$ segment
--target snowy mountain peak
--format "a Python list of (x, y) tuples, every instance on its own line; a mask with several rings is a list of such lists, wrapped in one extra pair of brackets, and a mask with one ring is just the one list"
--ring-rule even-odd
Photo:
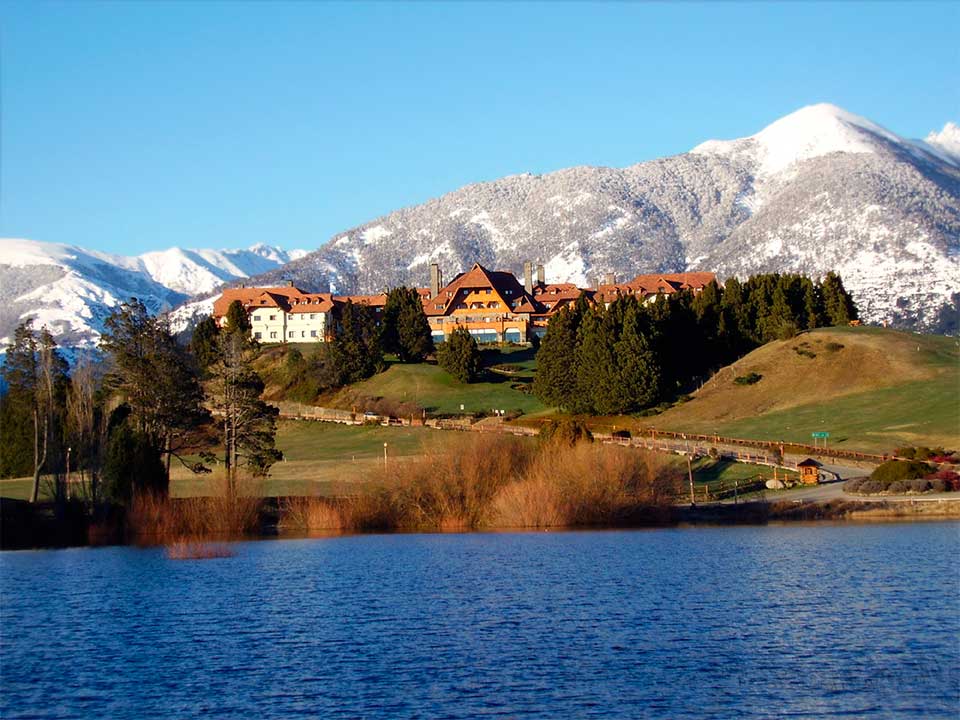
[(879, 147), (878, 139), (898, 144), (904, 141), (893, 133), (866, 119), (827, 102), (804, 107), (772, 123), (755, 135), (738, 140), (726, 141), (711, 140), (697, 146), (691, 152), (700, 154), (727, 155), (752, 158), (760, 177), (776, 175), (800, 162), (837, 152), (854, 153), (875, 153)]
[(167, 309), (194, 295), (208, 293), (229, 282), (272, 270), (304, 255), (306, 251), (289, 251), (262, 244), (244, 250), (191, 250), (176, 247), (137, 256), (122, 256), (88, 250), (70, 245), (12, 238), (0, 240), (0, 344), (23, 318), (34, 317), (38, 326), (46, 323), (62, 342), (84, 345), (95, 342), (105, 317), (116, 304), (132, 296), (140, 297), (152, 311)]

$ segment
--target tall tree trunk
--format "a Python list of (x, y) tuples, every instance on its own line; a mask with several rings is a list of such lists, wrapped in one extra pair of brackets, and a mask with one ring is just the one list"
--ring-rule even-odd
[(39, 495), (40, 476), (46, 461), (47, 451), (47, 439), (48, 433), (47, 420), (46, 416), (43, 421), (43, 433), (41, 439), (40, 432), (40, 425), (39, 410), (34, 408), (34, 468), (33, 483), (30, 503), (37, 503)]

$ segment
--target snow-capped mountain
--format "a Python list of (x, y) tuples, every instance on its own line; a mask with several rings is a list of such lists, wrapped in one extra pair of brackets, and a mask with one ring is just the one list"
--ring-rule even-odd
[(0, 342), (6, 343), (16, 325), (26, 317), (35, 317), (35, 326), (48, 326), (61, 344), (85, 346), (95, 343), (103, 326), (103, 321), (117, 304), (132, 297), (138, 297), (154, 312), (171, 309), (196, 293), (209, 293), (225, 283), (270, 270), (305, 255), (306, 251), (287, 251), (260, 244), (245, 250), (185, 250), (177, 248), (130, 257), (92, 251), (69, 245), (21, 239), (0, 239)]
[(774, 271), (799, 271), (818, 276), (832, 269), (841, 272), (867, 320), (935, 330), (953, 317), (960, 290), (960, 130), (953, 122), (922, 140), (904, 139), (875, 123), (829, 104), (804, 107), (744, 139), (703, 142), (688, 153), (622, 168), (577, 167), (543, 175), (523, 174), (465, 187), (418, 206), (402, 209), (335, 236), (317, 251), (251, 281), (266, 284), (289, 278), (307, 289), (370, 292), (399, 284), (426, 284), (430, 262), (439, 261), (447, 278), (475, 262), (519, 272), (527, 259), (544, 263), (548, 280), (584, 283), (610, 271), (623, 279), (642, 272), (710, 270), (725, 276)]

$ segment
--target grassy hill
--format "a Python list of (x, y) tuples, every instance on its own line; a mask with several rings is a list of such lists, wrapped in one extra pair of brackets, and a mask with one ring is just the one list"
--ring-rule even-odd
[[(641, 420), (642, 425), (674, 430), (810, 443), (812, 431), (829, 431), (831, 445), (887, 453), (897, 446), (918, 444), (960, 447), (960, 347), (956, 338), (915, 334), (877, 328), (826, 328), (805, 333), (791, 340), (769, 343), (719, 372), (689, 401), (658, 416)], [(736, 384), (735, 379), (754, 373), (762, 377), (753, 384)]]
[(431, 364), (406, 365), (394, 363), (385, 372), (345, 389), (333, 397), (332, 404), (348, 408), (356, 397), (381, 398), (400, 403), (411, 403), (433, 414), (460, 414), (462, 404), (464, 413), (487, 412), (492, 410), (517, 411), (528, 413), (543, 411), (546, 407), (531, 394), (520, 389), (530, 386), (534, 370), (534, 353), (530, 348), (487, 349), (482, 351), (484, 374), (479, 382), (462, 384), (439, 367)]

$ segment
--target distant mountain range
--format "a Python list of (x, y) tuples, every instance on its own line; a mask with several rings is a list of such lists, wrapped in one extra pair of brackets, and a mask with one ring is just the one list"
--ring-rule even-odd
[(367, 293), (398, 284), (426, 284), (430, 262), (440, 262), (447, 278), (479, 261), (488, 267), (520, 271), (525, 260), (544, 263), (548, 281), (587, 282), (612, 271), (620, 280), (642, 273), (709, 269), (722, 277), (772, 271), (797, 271), (817, 275), (839, 270), (868, 321), (935, 331), (955, 321), (960, 279), (960, 129), (953, 122), (922, 140), (906, 140), (868, 120), (825, 103), (798, 110), (745, 139), (703, 142), (688, 153), (622, 168), (577, 167), (542, 175), (519, 175), (465, 187), (418, 206), (402, 209), (337, 235), (317, 251), (251, 281), (271, 285), (289, 279), (307, 289)]
[(440, 262), (446, 280), (475, 263), (520, 273), (525, 260), (545, 264), (547, 281), (586, 283), (612, 272), (622, 281), (640, 273), (709, 270), (722, 277), (788, 270), (817, 275), (839, 271), (867, 321), (921, 330), (956, 332), (960, 294), (960, 129), (953, 122), (922, 140), (909, 140), (833, 105), (805, 106), (745, 139), (703, 142), (688, 153), (622, 168), (577, 167), (542, 175), (523, 174), (468, 186), (417, 206), (402, 209), (334, 236), (315, 252), (285, 251), (261, 244), (245, 250), (171, 250), (134, 257), (113, 256), (64, 245), (0, 239), (0, 339), (28, 314), (54, 329), (63, 343), (88, 344), (96, 340), (105, 316), (116, 302), (136, 294), (154, 311), (191, 301), (174, 312), (180, 327), (211, 308), (210, 294), (245, 277), (250, 284), (277, 285), (290, 280), (308, 291), (374, 292), (400, 284), (427, 285), (430, 262)]
[(96, 342), (106, 317), (117, 304), (134, 296), (138, 297), (154, 312), (171, 309), (192, 296), (211, 292), (226, 283), (270, 270), (303, 256), (306, 251), (288, 251), (262, 244), (243, 250), (185, 250), (177, 248), (130, 257), (85, 250), (75, 246), (18, 239), (0, 239), (0, 342), (6, 343), (16, 325), (26, 316), (34, 317), (36, 327), (47, 325), (63, 345), (89, 345)]

